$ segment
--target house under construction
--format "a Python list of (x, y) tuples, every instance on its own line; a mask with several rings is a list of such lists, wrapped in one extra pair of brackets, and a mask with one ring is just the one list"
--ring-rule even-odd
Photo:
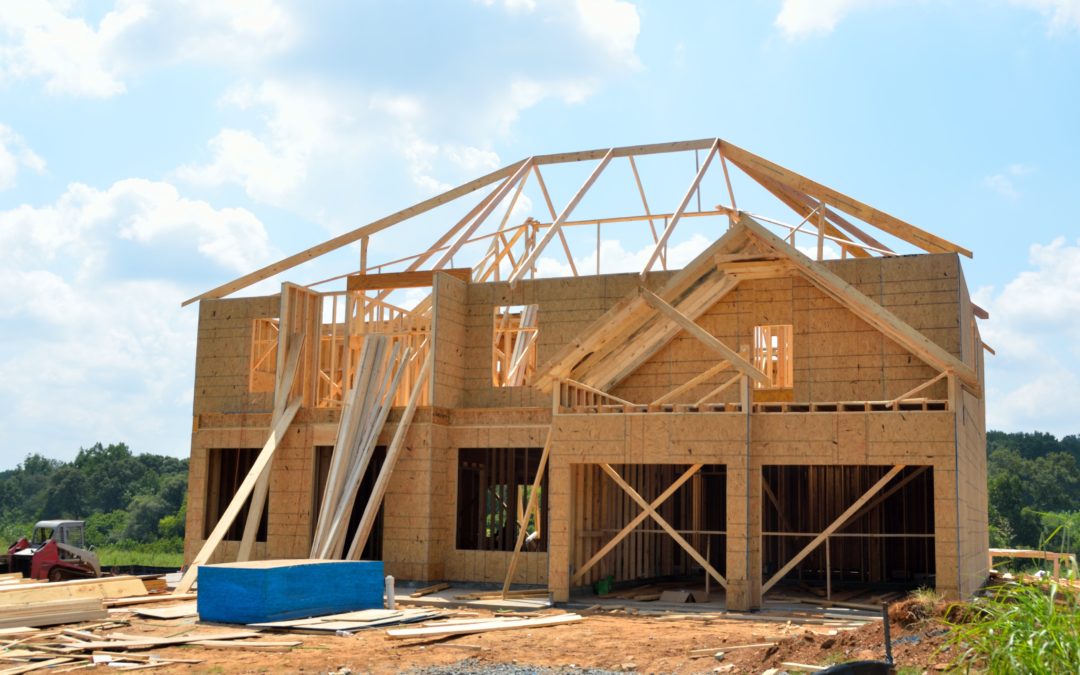
[[(663, 579), (705, 580), (734, 609), (755, 608), (777, 583), (934, 586), (949, 596), (968, 596), (983, 583), (988, 567), (983, 350), (975, 318), (988, 318), (970, 299), (958, 256), (971, 252), (719, 138), (529, 157), (190, 299), (200, 303), (187, 521), (187, 587), (202, 563), (267, 558), (375, 558), (399, 579), (545, 585), (558, 601), (602, 579), (621, 582)], [(226, 297), (329, 254), (341, 256), (346, 266), (333, 278), (282, 283), (280, 293), (257, 297)], [(605, 260), (619, 242), (641, 242), (641, 252)], [(430, 244), (402, 253), (401, 245), (437, 227)]]

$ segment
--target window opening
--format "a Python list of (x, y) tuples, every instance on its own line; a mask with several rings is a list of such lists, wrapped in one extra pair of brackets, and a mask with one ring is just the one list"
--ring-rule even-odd
[(792, 325), (763, 325), (754, 327), (754, 339), (753, 354), (755, 367), (770, 377), (771, 382), (767, 384), (754, 381), (755, 389), (791, 389), (793, 385), (793, 354), (792, 343), (793, 329)]
[(511, 305), (495, 307), (494, 314), (493, 347), (492, 356), (492, 383), (494, 387), (514, 387), (526, 385), (536, 369), (536, 348), (538, 332), (538, 305)]

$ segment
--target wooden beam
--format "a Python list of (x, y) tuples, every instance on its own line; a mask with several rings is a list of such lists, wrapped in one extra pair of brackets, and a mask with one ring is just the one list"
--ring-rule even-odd
[(271, 264), (182, 302), (182, 307), (202, 299), (220, 298), (292, 268), (298, 265), (371, 235), (403, 221), (426, 212), (507, 177), (514, 173), (527, 160), (522, 160), (475, 179), (436, 196), (413, 205), (347, 233), (338, 236)]
[(906, 466), (901, 464), (893, 467), (866, 492), (838, 517), (767, 581), (763, 585), (761, 590), (762, 596), (779, 581), (828, 537), (841, 527), (868, 501), (890, 482)]
[(548, 433), (531, 489), (529, 499), (518, 530), (515, 547), (508, 566), (502, 589), (502, 597), (506, 598), (515, 573), (519, 556), (526, 537), (526, 532), (530, 516), (538, 506), (540, 488), (549, 457), (552, 443), (552, 433), (550, 429)]
[(614, 150), (612, 149), (605, 154), (578, 191), (548, 229), (543, 236), (510, 276), (508, 280), (513, 285), (533, 268), (539, 256), (550, 241), (561, 229), (562, 224), (566, 221), (584, 196), (592, 186), (603, 171), (611, 161)]
[(573, 386), (604, 397), (623, 405), (628, 405), (632, 406), (636, 404), (591, 386), (572, 379), (567, 378), (563, 381)]
[(916, 394), (931, 386), (948, 375), (949, 371), (943, 371), (936, 376), (899, 396), (896, 397), (887, 403), (887, 407), (891, 407), (902, 401)]
[(910, 351), (929, 365), (940, 371), (951, 370), (965, 383), (973, 387), (979, 387), (978, 377), (974, 370), (878, 303), (872, 300), (822, 265), (812, 260), (746, 215), (743, 221), (750, 234), (767, 246), (788, 256), (811, 283), (891, 339)]
[(727, 588), (727, 580), (661, 516), (651, 507), (649, 503), (608, 464), (601, 462), (600, 467), (606, 473), (655, 521), (711, 576), (723, 587)]
[(639, 287), (639, 293), (648, 304), (667, 316), (693, 337), (718, 353), (731, 364), (734, 368), (757, 382), (766, 385), (770, 384), (770, 378), (747, 361), (717, 338), (706, 331), (699, 325), (644, 287)]
[[(641, 523), (649, 517), (650, 511), (643, 510), (629, 522), (610, 540), (587, 561), (574, 575), (572, 584), (579, 584), (586, 573), (594, 566)], [(653, 511), (658, 508), (686, 482), (702, 468), (703, 464), (694, 464), (654, 500), (649, 504)]]
[(286, 409), (279, 422), (274, 428), (255, 462), (215, 527), (194, 558), (173, 592), (179, 594), (188, 593), (196, 579), (198, 567), (206, 563), (214, 553), (250, 495), (264, 466), (270, 461), (280, 442), (300, 407), (301, 400), (298, 396)]
[(971, 251), (948, 241), (823, 185), (727, 142), (721, 142), (724, 156), (748, 173), (758, 173), (787, 186), (813, 196), (898, 238), (920, 247), (929, 252), (956, 252), (972, 258)]
[(685, 195), (656, 243), (644, 268), (640, 274), (643, 280), (661, 254), (677, 224), (681, 219), (684, 212), (710, 165), (712, 159), (719, 147), (721, 141), (718, 137), (713, 143), (705, 159), (702, 163)]
[(467, 283), (471, 281), (472, 268), (452, 268), (437, 270), (425, 270), (372, 274), (354, 274), (347, 277), (347, 291), (379, 290), (426, 287), (433, 285), (433, 277), (436, 271), (446, 273)]

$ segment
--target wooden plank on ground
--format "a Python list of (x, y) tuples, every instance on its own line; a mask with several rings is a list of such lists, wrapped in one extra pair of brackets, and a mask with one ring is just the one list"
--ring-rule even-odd
[(392, 629), (387, 631), (388, 637), (395, 639), (418, 638), (430, 638), (526, 628), (538, 628), (571, 623), (583, 620), (582, 616), (575, 614), (563, 614), (532, 619), (500, 621), (482, 621), (471, 624), (458, 624), (443, 627), (437, 626), (414, 628)]
[(76, 598), (39, 602), (31, 600), (28, 604), (10, 604), (0, 608), (0, 628), (24, 628), (99, 620), (108, 618), (108, 612), (103, 606), (100, 598)]
[(179, 604), (165, 607), (146, 607), (133, 610), (137, 615), (157, 619), (173, 619), (198, 615), (197, 602), (187, 602)]
[(452, 585), (448, 583), (439, 583), (419, 589), (409, 595), (412, 598), (419, 598), (443, 590), (449, 589)]

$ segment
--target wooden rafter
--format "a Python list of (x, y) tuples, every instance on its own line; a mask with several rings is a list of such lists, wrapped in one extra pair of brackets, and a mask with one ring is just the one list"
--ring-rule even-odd
[(764, 244), (776, 251), (785, 253), (800, 271), (811, 283), (881, 332), (939, 371), (952, 370), (966, 384), (973, 387), (979, 387), (979, 378), (974, 370), (882, 306), (872, 300), (822, 265), (812, 260), (747, 216), (742, 221), (748, 232)]
[(567, 220), (573, 211), (603, 171), (608, 165), (613, 157), (614, 149), (610, 149), (603, 157), (578, 191), (536, 244), (509, 278), (512, 285), (518, 281), (534, 267), (539, 256), (554, 236), (560, 232), (563, 222)]

